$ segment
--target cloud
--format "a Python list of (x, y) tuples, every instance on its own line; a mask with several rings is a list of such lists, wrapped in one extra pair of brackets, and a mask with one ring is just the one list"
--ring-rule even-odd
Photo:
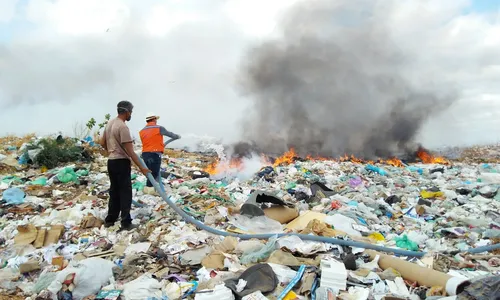
[[(151, 24), (150, 11), (135, 15), (131, 14), (120, 21), (120, 26), (108, 27), (103, 18), (99, 23), (107, 26), (98, 29), (94, 28), (85, 34), (81, 21), (72, 22), (72, 17), (56, 17), (63, 12), (61, 7), (46, 4), (28, 9), (39, 12), (40, 6), (48, 9), (47, 19), (43, 19), (44, 13), (39, 13), (31, 18), (45, 25), (39, 29), (40, 37), (20, 40), (8, 45), (0, 46), (0, 64), (3, 70), (0, 74), (1, 105), (9, 110), (15, 107), (37, 107), (36, 111), (43, 110), (49, 113), (52, 108), (65, 104), (59, 113), (73, 116), (73, 121), (84, 121), (93, 113), (96, 118), (108, 112), (114, 114), (118, 100), (127, 99), (133, 102), (136, 108), (132, 124), (134, 130), (141, 128), (146, 111), (154, 110), (163, 116), (164, 125), (174, 131), (183, 133), (190, 132), (218, 135), (236, 134), (227, 125), (236, 123), (241, 111), (241, 103), (233, 89), (233, 80), (241, 54), (249, 40), (234, 23), (217, 10), (208, 15), (202, 11), (198, 20), (185, 20), (162, 35), (146, 30)], [(36, 125), (41, 121), (33, 117), (21, 124), (8, 129), (18, 130), (21, 125), (23, 131), (64, 129), (72, 126), (66, 123), (62, 124), (53, 119), (53, 124)], [(86, 107), (75, 111), (70, 108), (82, 103), (87, 103)], [(90, 15), (93, 7), (80, 9)], [(56, 24), (50, 16), (55, 16), (60, 23)], [(67, 8), (70, 14), (75, 10)]]
[(0, 23), (4, 22), (8, 22), (12, 20), (16, 14), (16, 8), (19, 1), (20, 0), (0, 0)]
[[(291, 5), (288, 1), (275, 1), (270, 5), (263, 1), (212, 1), (192, 0), (159, 2), (151, 0), (140, 1), (124, 0), (97, 1), (59, 0), (31, 0), (21, 12), (26, 21), (31, 23), (35, 29), (16, 36), (13, 40), (0, 44), (0, 118), (9, 126), (2, 126), (2, 133), (12, 132), (19, 133), (36, 131), (46, 133), (62, 130), (70, 133), (74, 122), (114, 112), (116, 103), (124, 98), (131, 101), (137, 106), (130, 126), (135, 132), (143, 126), (143, 114), (153, 109), (161, 115), (163, 124), (174, 132), (206, 134), (237, 140), (241, 134), (240, 119), (247, 114), (250, 100), (242, 96), (237, 81), (248, 50), (269, 38), (279, 35), (276, 26), (285, 9)], [(421, 140), (430, 144), (475, 143), (494, 139), (491, 128), (498, 118), (500, 105), (495, 101), (500, 93), (500, 63), (498, 51), (500, 44), (500, 26), (493, 13), (462, 13), (469, 3), (465, 1), (373, 1), (369, 8), (384, 11), (391, 29), (392, 39), (400, 51), (416, 58), (406, 70), (406, 76), (414, 82), (426, 82), (430, 78), (440, 78), (434, 83), (440, 85), (444, 91), (458, 89), (461, 97), (455, 105), (426, 123), (421, 132)], [(0, 20), (8, 20), (12, 14), (1, 9)]]

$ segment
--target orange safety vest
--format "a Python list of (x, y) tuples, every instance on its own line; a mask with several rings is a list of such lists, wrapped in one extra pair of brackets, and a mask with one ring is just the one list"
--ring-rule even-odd
[(163, 153), (164, 149), (163, 136), (160, 131), (161, 126), (155, 125), (149, 125), (149, 124), (140, 131), (140, 136), (142, 143), (142, 152), (156, 152)]

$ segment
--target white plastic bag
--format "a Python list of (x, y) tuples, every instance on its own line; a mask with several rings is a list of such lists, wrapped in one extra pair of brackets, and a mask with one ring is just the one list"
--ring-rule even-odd
[(334, 214), (336, 215), (327, 216), (324, 221), (326, 223), (333, 226), (337, 230), (343, 231), (349, 235), (354, 236), (360, 237), (361, 233), (353, 228), (352, 225), (357, 224), (356, 221), (350, 218), (340, 214)]
[(494, 184), (500, 184), (500, 173), (481, 173), (481, 175), (479, 177), (483, 183)]
[(62, 288), (62, 284), (68, 275), (74, 273), (75, 275), (73, 282), (75, 288), (72, 293), (73, 299), (78, 300), (90, 295), (93, 295), (100, 291), (101, 287), (108, 284), (113, 275), (112, 269), (114, 265), (113, 262), (100, 258), (89, 258), (72, 264), (65, 269), (57, 273), (56, 279), (52, 282), (48, 288), (48, 289), (54, 296)]
[(155, 298), (160, 299), (162, 298), (162, 291), (161, 293), (162, 284), (155, 279), (151, 278), (151, 274), (146, 274), (134, 280), (127, 283), (123, 287), (122, 297), (126, 300), (138, 300)]
[(266, 216), (260, 216), (251, 218), (244, 215), (236, 215), (234, 216), (230, 216), (229, 219), (230, 223), (238, 227), (243, 230), (257, 234), (262, 233), (279, 233), (283, 232), (283, 226), (279, 222), (269, 218)]

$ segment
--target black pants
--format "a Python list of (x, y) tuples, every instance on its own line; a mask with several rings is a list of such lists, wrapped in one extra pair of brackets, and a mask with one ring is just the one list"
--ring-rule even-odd
[(130, 225), (132, 220), (130, 214), (132, 202), (131, 164), (130, 159), (116, 159), (114, 160), (108, 160), (108, 164), (107, 167), (111, 185), (109, 192), (110, 196), (108, 204), (108, 215), (105, 220), (106, 223), (116, 223), (121, 212), (121, 221), (122, 225)]
[[(161, 157), (162, 156), (157, 153), (149, 152), (142, 152), (142, 157), (145, 163), (149, 170), (151, 170), (152, 175), (155, 179), (159, 178), (160, 174), (161, 162)], [(152, 183), (151, 183), (148, 178), (146, 186), (151, 187), (153, 187)]]

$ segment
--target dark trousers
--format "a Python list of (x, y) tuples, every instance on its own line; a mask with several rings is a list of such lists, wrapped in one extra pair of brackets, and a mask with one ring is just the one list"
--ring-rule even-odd
[(116, 223), (121, 212), (121, 221), (122, 225), (130, 225), (132, 220), (130, 213), (132, 202), (131, 164), (130, 159), (116, 159), (114, 160), (108, 160), (107, 167), (111, 185), (109, 192), (110, 195), (108, 205), (108, 215), (105, 220), (106, 223)]
[[(153, 178), (158, 179), (160, 175), (161, 161), (161, 157), (162, 156), (157, 153), (149, 152), (142, 152), (142, 157), (145, 163), (149, 170), (151, 170), (151, 171)], [(152, 183), (151, 183), (148, 178), (146, 186), (151, 187), (153, 187)]]

